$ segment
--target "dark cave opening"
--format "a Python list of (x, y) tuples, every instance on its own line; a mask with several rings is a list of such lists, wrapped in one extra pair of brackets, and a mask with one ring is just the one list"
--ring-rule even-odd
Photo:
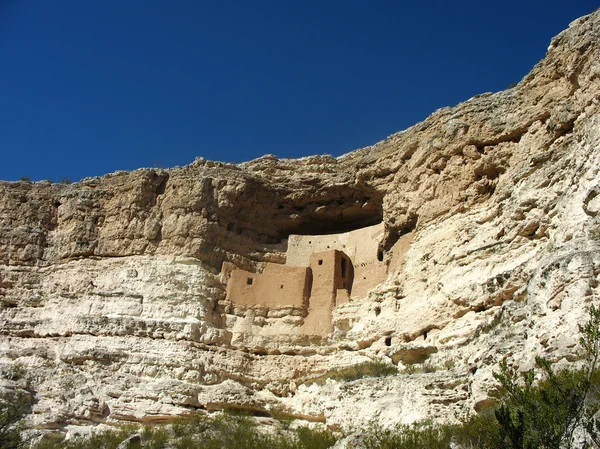
[(383, 215), (382, 211), (372, 211), (368, 214), (356, 213), (356, 211), (346, 210), (327, 218), (318, 216), (317, 217), (309, 215), (283, 224), (280, 231), (281, 238), (287, 238), (290, 234), (303, 235), (315, 235), (336, 234), (343, 233), (370, 226), (378, 224), (383, 221)]
[(311, 203), (303, 207), (289, 205), (276, 211), (280, 213), (286, 213), (285, 217), (281, 215), (277, 217), (280, 222), (279, 233), (280, 238), (287, 238), (290, 234), (303, 235), (319, 235), (343, 233), (378, 224), (383, 221), (383, 196), (377, 192), (369, 196), (361, 195), (350, 195), (321, 204)]
[(217, 215), (219, 224), (229, 232), (240, 234), (267, 244), (280, 243), (291, 235), (319, 235), (343, 233), (381, 223), (383, 219), (383, 201), (384, 193), (360, 181), (335, 184), (328, 184), (317, 175), (314, 179), (306, 180), (299, 185), (295, 183), (274, 189), (265, 179), (246, 179), (243, 190), (236, 194), (235, 201), (231, 201), (226, 207), (218, 207), (215, 199), (211, 197), (211, 204), (205, 206), (208, 216)]

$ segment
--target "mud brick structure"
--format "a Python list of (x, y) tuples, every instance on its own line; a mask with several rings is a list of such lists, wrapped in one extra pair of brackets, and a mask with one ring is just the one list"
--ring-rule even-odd
[(311, 235), (289, 235), (285, 265), (270, 263), (259, 273), (234, 268), (229, 276), (227, 288), (227, 299), (238, 306), (270, 308), (296, 307), (304, 310), (305, 318), (302, 330), (309, 335), (324, 335), (332, 331), (331, 314), (334, 307), (366, 296), (370, 290), (384, 281), (388, 273), (388, 264), (395, 267), (398, 252), (393, 247), (389, 261), (384, 261), (384, 252), (381, 245), (384, 235), (384, 227), (381, 223), (341, 234)]

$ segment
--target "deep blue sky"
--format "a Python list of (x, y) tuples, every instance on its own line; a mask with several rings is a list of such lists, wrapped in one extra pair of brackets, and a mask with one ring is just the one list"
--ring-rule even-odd
[(600, 6), (593, 0), (501, 1), (410, 1), (298, 0), (294, 1), (110, 0), (0, 0), (0, 179), (73, 179), (142, 167), (185, 165), (199, 156), (217, 160), (242, 162), (270, 152), (284, 158), (326, 153), (337, 155), (374, 143), (423, 119), (439, 107), (454, 105), (478, 93), (501, 90), (520, 80), (544, 55), (551, 38), (567, 27), (570, 21)]

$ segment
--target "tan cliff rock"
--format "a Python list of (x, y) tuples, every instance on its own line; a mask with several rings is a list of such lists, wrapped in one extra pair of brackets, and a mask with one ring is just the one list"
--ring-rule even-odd
[[(33, 403), (30, 423), (44, 430), (115, 421), (161, 422), (194, 410), (244, 409), (260, 414), (279, 413), (349, 431), (374, 418), (386, 424), (427, 419), (446, 420), (494, 405), (496, 386), (491, 373), (503, 357), (526, 370), (538, 354), (563, 363), (576, 361), (577, 324), (586, 319), (588, 306), (598, 301), (600, 254), (600, 11), (578, 20), (551, 41), (546, 57), (513, 89), (476, 96), (454, 107), (439, 109), (426, 120), (373, 145), (340, 157), (316, 156), (293, 160), (266, 156), (237, 166), (199, 159), (187, 166), (165, 170), (143, 169), (86, 179), (74, 184), (0, 182), (0, 374), (2, 391), (24, 395)], [(292, 235), (339, 235), (383, 222), (380, 244), (385, 271), (378, 282), (333, 305), (326, 316), (331, 327), (324, 333), (307, 331), (310, 303), (289, 307), (274, 296), (250, 304), (227, 297), (227, 284), (232, 272), (268, 273), (269, 263), (285, 266)], [(326, 379), (333, 370), (377, 358), (399, 366), (398, 376), (342, 382)]]

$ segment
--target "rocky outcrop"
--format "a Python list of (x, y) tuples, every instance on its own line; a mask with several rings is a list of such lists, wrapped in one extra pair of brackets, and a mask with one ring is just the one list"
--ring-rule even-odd
[[(373, 145), (337, 158), (320, 156), (291, 160), (267, 156), (238, 166), (199, 159), (188, 166), (164, 170), (144, 169), (91, 178), (69, 185), (40, 182), (0, 183), (0, 368), (3, 391), (22, 394), (32, 403), (31, 423), (41, 429), (117, 421), (161, 422), (192, 410), (244, 409), (259, 414), (281, 414), (324, 423), (333, 428), (352, 429), (375, 417), (385, 424), (426, 419), (442, 420), (493, 406), (496, 388), (491, 373), (503, 357), (527, 370), (538, 353), (561, 363), (576, 362), (577, 324), (586, 319), (588, 306), (597, 301), (600, 262), (600, 11), (578, 20), (551, 42), (547, 56), (514, 89), (480, 95), (454, 107), (438, 110), (425, 121)], [(285, 263), (289, 235), (339, 233), (384, 222), (383, 259), (389, 263), (387, 278), (372, 290), (332, 310), (332, 333), (322, 336), (294, 332), (303, 322), (302, 312), (292, 308), (247, 307), (227, 301), (223, 263), (256, 273), (267, 263)], [(334, 370), (376, 359), (399, 365), (399, 375), (343, 382), (327, 379)], [(391, 261), (397, 245), (402, 247), (402, 261)]]

